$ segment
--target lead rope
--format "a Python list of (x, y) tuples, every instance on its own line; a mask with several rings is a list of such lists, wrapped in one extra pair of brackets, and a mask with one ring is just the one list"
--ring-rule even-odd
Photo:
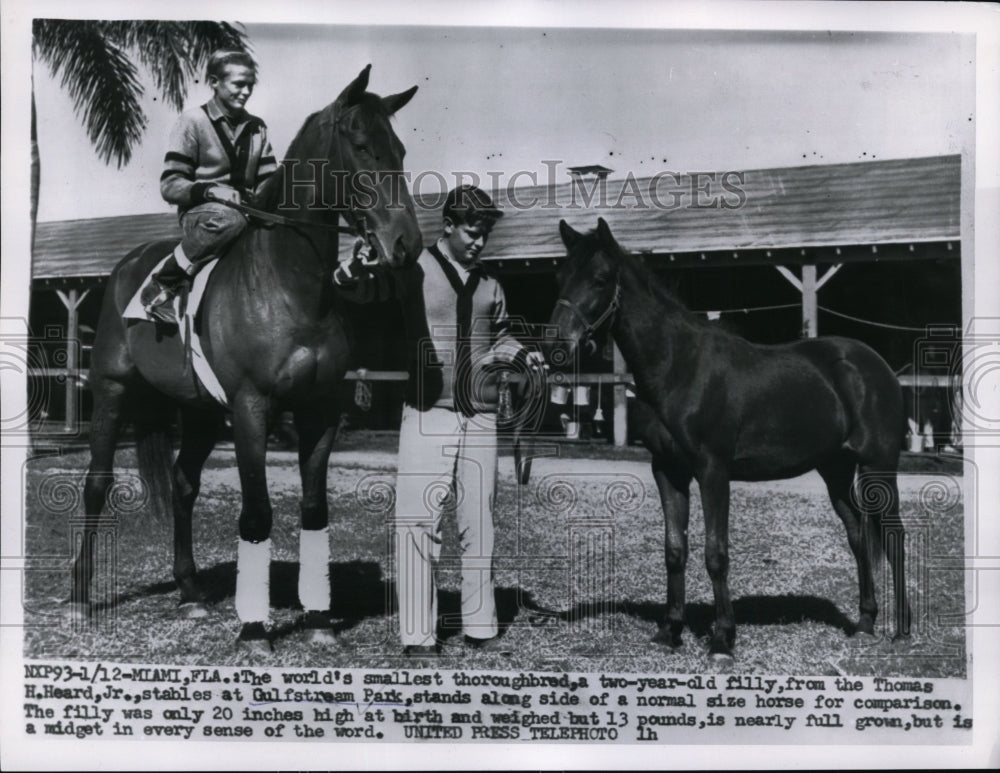
[(360, 368), (356, 370), (358, 378), (355, 389), (354, 400), (357, 407), (364, 412), (370, 411), (372, 404), (372, 388), (370, 382), (366, 379), (368, 372), (366, 368)]

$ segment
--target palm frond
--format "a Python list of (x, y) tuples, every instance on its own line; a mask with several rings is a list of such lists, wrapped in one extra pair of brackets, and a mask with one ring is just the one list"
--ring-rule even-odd
[(61, 84), (73, 99), (75, 112), (82, 118), (89, 137), (99, 156), (105, 163), (116, 162), (119, 168), (131, 159), (132, 151), (141, 138), (147, 120), (139, 101), (143, 93), (136, 68), (108, 32), (106, 26), (113, 23), (94, 21), (36, 20), (34, 26), (35, 37), (33, 43), (36, 53), (50, 68), (54, 77), (61, 77)]
[(199, 62), (199, 68), (207, 62), (209, 56), (213, 51), (224, 48), (240, 50), (252, 53), (252, 48), (248, 37), (242, 25), (222, 22), (200, 22), (196, 21), (183, 23), (191, 42), (190, 54), (192, 61)]
[(182, 22), (148, 21), (124, 22), (114, 22), (110, 30), (123, 48), (132, 51), (152, 78), (154, 86), (168, 104), (178, 110), (183, 109), (188, 83), (194, 78), (197, 71), (197, 63), (192, 61), (189, 52), (191, 46)]
[(35, 56), (46, 63), (73, 99), (77, 115), (81, 117), (98, 154), (105, 163), (116, 162), (119, 168), (129, 161), (147, 123), (139, 101), (144, 92), (130, 55), (149, 72), (155, 87), (167, 103), (178, 110), (183, 108), (189, 82), (196, 82), (210, 54), (221, 47), (250, 51), (249, 39), (241, 25), (212, 22), (139, 21), (80, 21), (36, 18), (33, 24), (33, 49)]
[(144, 68), (149, 72), (157, 89), (166, 102), (178, 110), (183, 109), (189, 83), (197, 80), (210, 54), (220, 48), (248, 49), (248, 42), (244, 33), (232, 25), (224, 23), (163, 21), (124, 21), (113, 23), (109, 30), (118, 40), (122, 47), (135, 52)]

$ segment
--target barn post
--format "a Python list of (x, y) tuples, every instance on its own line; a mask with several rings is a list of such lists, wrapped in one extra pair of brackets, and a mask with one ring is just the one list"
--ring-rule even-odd
[[(624, 447), (627, 442), (627, 400), (625, 384), (616, 382), (613, 389), (613, 446), (618, 447)], [(619, 376), (627, 372), (627, 366), (617, 344), (613, 342), (613, 370), (615, 375)]]
[(816, 268), (815, 264), (802, 264), (801, 269), (802, 317), (802, 332), (804, 338), (813, 338), (817, 336), (817, 291)]
[(65, 340), (66, 348), (66, 380), (64, 429), (68, 434), (76, 428), (79, 410), (79, 316), (78, 309), (90, 290), (85, 290), (82, 294), (75, 288), (71, 288), (65, 293), (60, 290), (55, 291), (67, 310), (67, 324)]

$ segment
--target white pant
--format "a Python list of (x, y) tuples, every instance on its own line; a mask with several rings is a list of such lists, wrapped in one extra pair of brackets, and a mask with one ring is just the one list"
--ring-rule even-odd
[(433, 573), (441, 549), (441, 513), (450, 496), (454, 496), (461, 555), (461, 604), (463, 633), (476, 638), (491, 638), (498, 634), (493, 574), (493, 509), (496, 482), (497, 456), (495, 416), (487, 414), (466, 417), (449, 409), (433, 408), (422, 412), (408, 405), (403, 410), (398, 461), (395, 520), (396, 582), (402, 645), (434, 645), (437, 625), (437, 595)]

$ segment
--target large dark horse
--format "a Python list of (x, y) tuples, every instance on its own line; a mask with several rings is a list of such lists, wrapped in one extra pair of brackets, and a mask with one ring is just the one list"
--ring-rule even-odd
[[(860, 591), (859, 632), (873, 634), (877, 608), (872, 566), (883, 550), (892, 566), (897, 637), (910, 633), (910, 613), (905, 590), (903, 526), (898, 513), (897, 469), (903, 423), (901, 388), (892, 370), (871, 348), (857, 341), (832, 336), (773, 346), (756, 345), (715, 326), (686, 309), (639, 259), (618, 246), (606, 222), (599, 218), (597, 231), (582, 235), (562, 221), (559, 228), (569, 255), (558, 270), (559, 298), (551, 320), (565, 342), (562, 356), (571, 356), (577, 344), (601, 330), (609, 329), (635, 379), (637, 395), (650, 409), (652, 420), (644, 430), (666, 520), (667, 614), (654, 640), (672, 647), (680, 646), (683, 624), (690, 482), (695, 478), (700, 486), (705, 522), (705, 560), (715, 597), (715, 624), (710, 648), (713, 658), (730, 663), (735, 639), (735, 620), (728, 587), (730, 480), (758, 481), (788, 478), (816, 469), (824, 479), (834, 508), (846, 526), (849, 544), (857, 562)], [(549, 362), (559, 344), (551, 343), (547, 355)]]
[[(413, 203), (401, 174), (404, 148), (390, 126), (390, 117), (411, 99), (417, 88), (385, 98), (367, 92), (370, 65), (329, 105), (307, 119), (255, 207), (286, 217), (289, 223), (250, 225), (219, 263), (207, 284), (200, 313), (200, 332), (205, 355), (229, 400), (242, 495), (236, 600), (244, 640), (266, 648), (269, 605), (267, 580), (272, 512), (266, 481), (265, 457), (268, 422), (277, 410), (292, 410), (298, 434), (302, 486), (299, 596), (306, 610), (305, 624), (315, 638), (333, 641), (329, 616), (327, 466), (340, 414), (332, 398), (347, 369), (352, 343), (331, 278), (338, 259), (338, 223), (341, 216), (364, 234), (381, 262), (397, 268), (414, 262), (423, 247)], [(174, 519), (174, 571), (183, 610), (190, 616), (205, 615), (206, 592), (198, 586), (192, 548), (192, 512), (203, 466), (223, 425), (224, 412), (195, 378), (176, 328), (139, 320), (123, 320), (122, 312), (150, 270), (174, 245), (162, 242), (135, 248), (113, 271), (106, 291), (92, 355), (90, 383), (95, 399), (90, 442), (92, 458), (85, 485), (85, 536), (74, 566), (71, 602), (76, 615), (91, 613), (91, 586), (100, 515), (113, 476), (112, 465), (118, 435), (124, 421), (134, 421), (140, 473), (149, 489), (151, 505), (165, 508)], [(180, 450), (170, 475), (172, 452), (167, 431), (179, 405), (181, 424)]]

